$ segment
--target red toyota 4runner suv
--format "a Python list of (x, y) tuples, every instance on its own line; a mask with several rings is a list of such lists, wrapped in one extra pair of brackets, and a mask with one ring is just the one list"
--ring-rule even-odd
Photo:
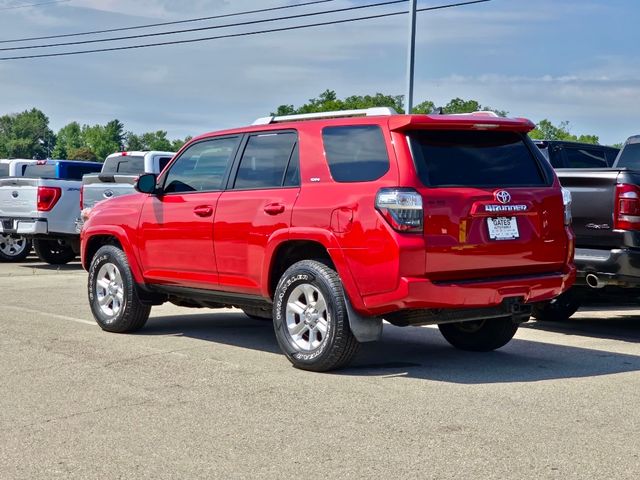
[(553, 170), (526, 134), (534, 126), (529, 120), (501, 118), (487, 112), (467, 115), (399, 115), (387, 108), (258, 119), (252, 126), (202, 135), (187, 143), (160, 175), (140, 175), (133, 194), (98, 203), (82, 230), (82, 262), (89, 272), (88, 293), (92, 312), (103, 330), (126, 333), (143, 327), (153, 306), (167, 301), (189, 307), (239, 307), (251, 318), (272, 319), (279, 346), (296, 367), (321, 372), (347, 365), (361, 343), (380, 339), (383, 319), (399, 326), (437, 324), (445, 338), (455, 347), (484, 352), (503, 346), (513, 337), (520, 323), (529, 319), (532, 304), (556, 297), (571, 286), (576, 275), (573, 263), (574, 241), (570, 226), (570, 194), (563, 192)]

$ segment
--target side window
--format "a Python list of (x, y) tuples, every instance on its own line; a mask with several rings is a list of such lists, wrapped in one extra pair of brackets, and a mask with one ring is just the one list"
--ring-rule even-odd
[(251, 135), (248, 140), (242, 156), (233, 187), (235, 189), (248, 189), (271, 188), (283, 186), (283, 182), (298, 136), (293, 132), (282, 132), (280, 133), (272, 133)]
[(566, 148), (565, 152), (567, 163), (567, 168), (606, 168), (607, 164), (604, 153), (601, 150), (585, 148)]
[(196, 143), (187, 148), (171, 167), (165, 178), (164, 191), (168, 193), (200, 191), (213, 191), (222, 189), (222, 184), (226, 170), (230, 163), (239, 141), (239, 137), (235, 136), (207, 140)]
[(300, 186), (300, 169), (298, 148), (298, 144), (296, 143), (290, 159), (285, 178), (284, 183), (284, 187), (295, 186)]
[(384, 175), (389, 169), (390, 165), (384, 138), (380, 127), (373, 125), (362, 125), (360, 126), (330, 127), (324, 128), (322, 133), (326, 157), (332, 177), (336, 182), (360, 182), (376, 180)]
[(162, 172), (171, 159), (171, 157), (163, 157), (159, 158), (159, 171)]

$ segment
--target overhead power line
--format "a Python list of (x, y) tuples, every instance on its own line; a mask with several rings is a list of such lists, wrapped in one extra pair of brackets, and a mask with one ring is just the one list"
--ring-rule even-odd
[[(182, 20), (138, 25), (98, 30), (45, 36), (0, 40), (0, 43), (9, 43), (38, 40), (52, 39), (79, 36), (83, 36), (122, 31), (133, 30), (197, 22), (240, 16), (258, 13), (264, 13), (274, 11), (301, 7), (332, 2), (337, 0), (315, 0), (303, 3), (251, 10), (218, 15), (194, 18)], [(70, 0), (60, 0), (65, 2)]]
[[(115, 47), (54, 53), (7, 57), (0, 57), (0, 61), (55, 57), (95, 53), (136, 49), (172, 45), (185, 44), (229, 38), (233, 38), (294, 30), (339, 24), (383, 18), (407, 14), (407, 11), (400, 11), (359, 17), (300, 25), (247, 32), (192, 39), (178, 40), (163, 42)], [(417, 9), (418, 12), (438, 10), (488, 2), (492, 0), (472, 0), (468, 1)]]
[(48, 6), (54, 4), (69, 2), (71, 0), (52, 0), (52, 1), (37, 3), (27, 4), (23, 4), (12, 6), (0, 7), (0, 11), (4, 10), (21, 9), (19, 8), (35, 7)]
[(50, 48), (66, 46), (79, 45), (136, 39), (189, 33), (233, 27), (243, 26), (287, 20), (290, 20), (315, 16), (331, 14), (383, 6), (387, 6), (407, 2), (407, 0), (388, 0), (371, 4), (340, 8), (336, 9), (277, 17), (218, 25), (177, 30), (115, 37), (101, 39), (83, 40), (68, 42), (10, 47), (0, 48), (0, 51), (6, 51), (25, 50), (43, 48)]

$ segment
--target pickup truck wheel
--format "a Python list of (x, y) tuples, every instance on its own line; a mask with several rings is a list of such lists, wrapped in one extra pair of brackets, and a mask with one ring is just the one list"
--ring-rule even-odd
[(359, 344), (350, 330), (343, 288), (339, 277), (334, 270), (320, 261), (304, 260), (293, 264), (282, 276), (275, 291), (273, 312), (274, 326), (277, 340), (282, 350), (295, 367), (306, 370), (322, 372), (337, 369), (348, 364), (357, 351)]
[(40, 239), (34, 239), (33, 244), (36, 253), (41, 260), (52, 265), (61, 265), (69, 263), (77, 257), (72, 247), (65, 242), (60, 240)]
[(31, 241), (25, 238), (9, 234), (0, 234), (0, 261), (13, 262), (23, 261), (30, 253), (32, 246)]
[(132, 332), (143, 327), (149, 317), (151, 306), (143, 304), (139, 298), (134, 279), (130, 269), (126, 255), (117, 247), (109, 245), (100, 248), (93, 258), (89, 269), (88, 286), (88, 293), (91, 310), (99, 326), (106, 331), (118, 333)]
[(581, 306), (581, 299), (572, 288), (551, 301), (538, 304), (533, 307), (532, 314), (537, 320), (544, 321), (554, 321), (559, 322), (568, 320)]
[(448, 342), (455, 347), (462, 350), (483, 352), (495, 350), (507, 344), (514, 336), (518, 328), (518, 324), (513, 322), (512, 317), (503, 317), (505, 318), (490, 319), (442, 324), (438, 325), (441, 333)]

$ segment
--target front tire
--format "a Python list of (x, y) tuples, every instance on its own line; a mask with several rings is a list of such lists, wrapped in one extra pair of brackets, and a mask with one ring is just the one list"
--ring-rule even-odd
[(29, 254), (33, 245), (30, 240), (26, 238), (10, 234), (0, 234), (0, 261), (9, 262), (18, 262), (24, 260)]
[(320, 372), (341, 368), (349, 363), (360, 345), (350, 330), (343, 288), (338, 274), (330, 267), (320, 261), (304, 260), (293, 264), (282, 276), (275, 291), (273, 313), (274, 325), (277, 341), (287, 357), (295, 367), (305, 370)]
[(142, 303), (138, 295), (136, 285), (126, 256), (122, 250), (115, 246), (108, 245), (100, 248), (96, 253), (91, 262), (88, 280), (88, 294), (90, 306), (94, 317), (99, 326), (106, 331), (118, 333), (124, 333), (136, 331), (143, 327), (149, 317), (151, 306)]
[(450, 323), (438, 325), (440, 331), (446, 340), (453, 346), (459, 349), (468, 351), (485, 352), (497, 349), (507, 344), (514, 336), (518, 328), (518, 324), (513, 321), (511, 317), (505, 317), (501, 318), (488, 319), (473, 321)]
[(41, 260), (52, 265), (61, 265), (69, 263), (76, 258), (76, 254), (71, 246), (64, 241), (53, 239), (34, 239), (34, 248), (36, 253)]

